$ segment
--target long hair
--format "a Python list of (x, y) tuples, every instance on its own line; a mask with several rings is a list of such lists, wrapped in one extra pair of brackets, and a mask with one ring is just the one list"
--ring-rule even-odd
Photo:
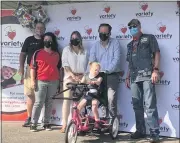
[(52, 32), (48, 32), (44, 34), (43, 37), (43, 41), (45, 36), (50, 36), (52, 39), (53, 45), (51, 46), (51, 50), (56, 52), (60, 52), (58, 50), (58, 45), (56, 37)]
[[(73, 34), (77, 35), (77, 36), (79, 39), (80, 40), (79, 49), (81, 53), (84, 53), (84, 48), (82, 44), (82, 38), (81, 34), (77, 31), (73, 31), (70, 37), (70, 40), (72, 39), (72, 35), (75, 35)], [(69, 44), (72, 52), (73, 49), (71, 43), (71, 41), (70, 44)]]

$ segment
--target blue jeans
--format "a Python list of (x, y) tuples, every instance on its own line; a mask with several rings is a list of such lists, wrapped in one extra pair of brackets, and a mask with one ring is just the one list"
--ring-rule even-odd
[(147, 81), (135, 82), (131, 83), (132, 98), (134, 113), (135, 111), (136, 127), (136, 131), (138, 131), (142, 133), (146, 133), (145, 123), (144, 116), (144, 108), (145, 106), (145, 111), (147, 115), (147, 124), (149, 125), (150, 129), (150, 134), (155, 134), (155, 135), (159, 134), (159, 127), (157, 106), (156, 105), (157, 103), (155, 90), (155, 86), (156, 85), (152, 84), (151, 80)]
[(44, 116), (43, 120), (43, 124), (49, 124), (51, 115), (52, 102), (53, 102), (52, 96), (56, 94), (58, 86), (58, 80), (54, 81), (42, 81), (38, 80), (37, 83), (37, 90), (35, 92), (35, 101), (32, 112), (32, 123), (36, 125), (37, 125), (40, 115), (43, 105), (45, 105)]

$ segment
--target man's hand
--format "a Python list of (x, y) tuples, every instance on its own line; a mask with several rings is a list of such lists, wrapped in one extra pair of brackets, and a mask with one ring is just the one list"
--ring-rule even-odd
[(35, 80), (31, 80), (31, 87), (32, 89), (36, 89), (36, 81)]
[(18, 72), (22, 77), (24, 74), (24, 67), (20, 67)]
[(130, 79), (128, 78), (127, 77), (125, 81), (126, 87), (130, 89)]
[(154, 84), (159, 80), (159, 76), (158, 71), (153, 71), (151, 78), (153, 84)]

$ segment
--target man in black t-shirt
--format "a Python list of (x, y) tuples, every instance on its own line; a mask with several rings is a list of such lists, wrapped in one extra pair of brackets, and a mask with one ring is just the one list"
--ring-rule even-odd
[[(24, 77), (24, 95), (27, 96), (27, 111), (28, 117), (25, 122), (23, 126), (27, 126), (30, 125), (31, 119), (32, 110), (35, 99), (34, 90), (31, 86), (30, 69), (29, 64), (30, 66), (31, 59), (35, 51), (40, 49), (43, 48), (43, 41), (42, 36), (44, 35), (45, 31), (45, 27), (44, 23), (40, 22), (37, 22), (35, 26), (34, 33), (34, 35), (26, 38), (24, 42), (23, 47), (22, 47), (19, 59), (20, 65), (19, 73)], [(25, 76), (24, 73), (24, 67), (26, 59), (27, 57), (27, 65), (25, 73)]]

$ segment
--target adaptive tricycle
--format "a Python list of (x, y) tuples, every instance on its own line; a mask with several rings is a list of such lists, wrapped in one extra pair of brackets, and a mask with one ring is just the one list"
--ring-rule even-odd
[[(92, 110), (91, 111), (91, 106), (87, 105), (86, 108), (87, 109), (85, 114), (83, 115), (79, 112), (77, 108), (78, 104), (81, 99), (86, 93), (87, 92), (95, 87), (89, 84), (81, 83), (68, 83), (67, 86), (68, 89), (66, 90), (71, 90), (72, 92), (72, 98), (53, 98), (56, 99), (73, 100), (72, 111), (72, 118), (68, 125), (66, 129), (65, 136), (65, 143), (76, 143), (77, 139), (77, 136), (82, 133), (93, 132), (94, 130), (94, 125), (95, 121), (94, 117), (90, 115)], [(117, 137), (119, 128), (119, 120), (117, 116), (113, 117), (101, 117), (100, 119), (101, 125), (101, 129), (99, 129), (100, 132), (104, 132), (108, 131), (113, 140), (114, 139)], [(107, 83), (106, 85), (107, 79), (107, 75), (104, 73), (99, 73), (101, 74), (103, 78), (103, 82), (101, 83), (99, 91), (98, 91), (100, 95), (99, 101), (100, 101), (99, 107), (108, 107), (107, 102)]]

